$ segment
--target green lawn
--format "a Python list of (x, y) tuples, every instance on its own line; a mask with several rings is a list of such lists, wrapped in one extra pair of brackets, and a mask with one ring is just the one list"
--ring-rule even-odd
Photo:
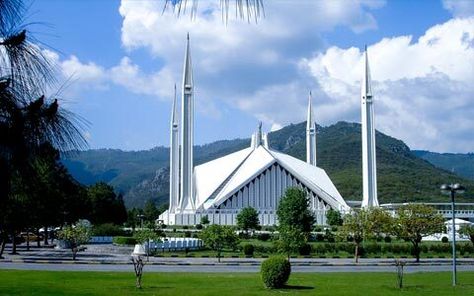
[(451, 288), (451, 276), (450, 272), (438, 273), (427, 273), (405, 274), (405, 281), (406, 287), (401, 290), (396, 288), (396, 273), (295, 273), (291, 275), (288, 288), (279, 290), (266, 290), (262, 285), (259, 274), (255, 273), (225, 273), (219, 274), (197, 273), (147, 273), (145, 268), (143, 279), (143, 289), (139, 290), (134, 287), (134, 273), (115, 272), (65, 272), (43, 271), (24, 271), (4, 270), (0, 271), (0, 295), (129, 295), (183, 295), (187, 296), (196, 295), (278, 295), (282, 294), (291, 295), (394, 295), (474, 295), (474, 272), (459, 272), (459, 284), (456, 288)]

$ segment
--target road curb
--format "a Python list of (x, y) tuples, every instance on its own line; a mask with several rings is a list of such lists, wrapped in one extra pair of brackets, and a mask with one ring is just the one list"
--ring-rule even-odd
[[(60, 265), (64, 264), (83, 265), (125, 265), (132, 264), (131, 261), (85, 261), (77, 260), (79, 261), (63, 260), (42, 260), (20, 259), (5, 259), (0, 261), (0, 263), (8, 263), (13, 264), (17, 263), (30, 264), (56, 264)], [(145, 262), (146, 265), (160, 266), (260, 266), (262, 262), (220, 262), (222, 263), (214, 262)], [(381, 262), (343, 263), (312, 262), (311, 262), (291, 262), (292, 266), (308, 266), (345, 267), (361, 267), (394, 266), (394, 263), (386, 262)], [(422, 262), (418, 263), (414, 262), (406, 262), (406, 266), (448, 266), (452, 263), (447, 261), (445, 262)], [(474, 266), (474, 261), (458, 261), (456, 265)]]

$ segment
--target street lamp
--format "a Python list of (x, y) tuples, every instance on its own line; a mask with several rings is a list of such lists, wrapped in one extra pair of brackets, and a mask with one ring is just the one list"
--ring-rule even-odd
[(141, 280), (144, 264), (142, 257), (146, 254), (144, 248), (142, 244), (136, 244), (133, 251), (131, 255), (135, 273), (136, 277), (136, 287), (141, 289)]
[(453, 273), (452, 278), (452, 285), (456, 287), (456, 240), (455, 217), (455, 193), (461, 194), (465, 192), (465, 187), (457, 183), (455, 184), (449, 184), (451, 185), (445, 184), (441, 185), (440, 189), (443, 194), (451, 195), (452, 224), (452, 257), (453, 262), (452, 273)]

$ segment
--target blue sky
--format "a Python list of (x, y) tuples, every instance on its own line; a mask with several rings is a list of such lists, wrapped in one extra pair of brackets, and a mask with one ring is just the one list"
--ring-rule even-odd
[(65, 105), (91, 123), (87, 133), (91, 148), (118, 148), (128, 150), (148, 149), (160, 145), (168, 146), (170, 113), (173, 83), (180, 84), (186, 32), (190, 31), (196, 88), (195, 142), (201, 144), (216, 140), (250, 136), (260, 119), (268, 130), (304, 120), (308, 91), (313, 90), (316, 121), (327, 126), (340, 120), (359, 121), (359, 83), (363, 45), (368, 44), (376, 103), (376, 129), (403, 140), (412, 148), (444, 152), (474, 152), (474, 107), (472, 103), (474, 74), (474, 6), (472, 1), (265, 1), (266, 17), (255, 24), (231, 18), (227, 27), (221, 22), (218, 1), (199, 1), (198, 18), (191, 20), (187, 14), (178, 19), (171, 11), (161, 13), (163, 3), (159, 1), (80, 1), (38, 0), (31, 3), (26, 21), (40, 24), (30, 27), (36, 38), (48, 45), (48, 52), (59, 64), (58, 79), (68, 85), (62, 95)]

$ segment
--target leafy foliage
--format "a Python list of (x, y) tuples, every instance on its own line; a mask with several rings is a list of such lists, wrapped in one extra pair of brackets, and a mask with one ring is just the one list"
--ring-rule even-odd
[(460, 234), (466, 235), (469, 236), (470, 239), (473, 245), (474, 245), (474, 225), (463, 225), (460, 230)]
[(286, 253), (289, 259), (291, 252), (297, 252), (301, 247), (307, 243), (311, 231), (314, 223), (314, 218), (309, 208), (309, 200), (305, 191), (304, 192), (301, 188), (291, 187), (286, 190), (285, 194), (281, 199), (277, 210), (277, 214), (279, 223), (278, 227), (279, 233), (279, 238), (277, 245), (280, 251)]
[(262, 280), (265, 286), (266, 287), (271, 289), (280, 288), (284, 287), (290, 276), (291, 272), (291, 266), (289, 261), (282, 257), (272, 257), (262, 262), (261, 267), (261, 274)]
[(67, 242), (72, 252), (73, 260), (75, 260), (79, 245), (87, 243), (90, 239), (91, 233), (89, 227), (81, 223), (77, 223), (76, 225), (69, 226), (65, 226), (60, 232), (59, 230), (58, 237), (62, 240)]
[(134, 233), (134, 238), (136, 239), (137, 243), (144, 243), (148, 241), (160, 241), (160, 237), (162, 237), (164, 233), (151, 229), (145, 228), (140, 230), (139, 230)]
[(229, 226), (218, 225), (216, 224), (212, 224), (203, 230), (199, 235), (199, 236), (207, 247), (217, 252), (218, 263), (219, 261), (220, 263), (221, 253), (224, 248), (236, 249), (239, 239), (235, 233), (233, 228)]
[(259, 216), (258, 218), (258, 213), (254, 208), (250, 207), (245, 207), (240, 211), (236, 218), (237, 222), (237, 227), (247, 232), (251, 229), (254, 230), (258, 229), (260, 227)]
[(409, 204), (401, 207), (397, 210), (395, 222), (393, 230), (394, 234), (400, 238), (409, 241), (413, 244), (414, 250), (413, 250), (416, 257), (416, 261), (419, 262), (420, 248), (420, 244), (423, 237), (442, 232), (444, 225), (444, 219), (441, 214), (438, 214), (436, 210), (431, 207), (421, 204)]
[(326, 213), (327, 224), (328, 224), (331, 226), (339, 226), (343, 224), (343, 220), (340, 212), (331, 208)]
[(125, 222), (127, 218), (127, 213), (124, 205), (123, 200), (121, 195), (117, 196), (114, 191), (113, 187), (103, 182), (98, 183), (93, 185), (88, 188), (88, 197), (91, 203), (92, 207), (90, 217), (91, 222), (95, 224), (100, 224), (110, 222), (117, 224), (121, 224)]

